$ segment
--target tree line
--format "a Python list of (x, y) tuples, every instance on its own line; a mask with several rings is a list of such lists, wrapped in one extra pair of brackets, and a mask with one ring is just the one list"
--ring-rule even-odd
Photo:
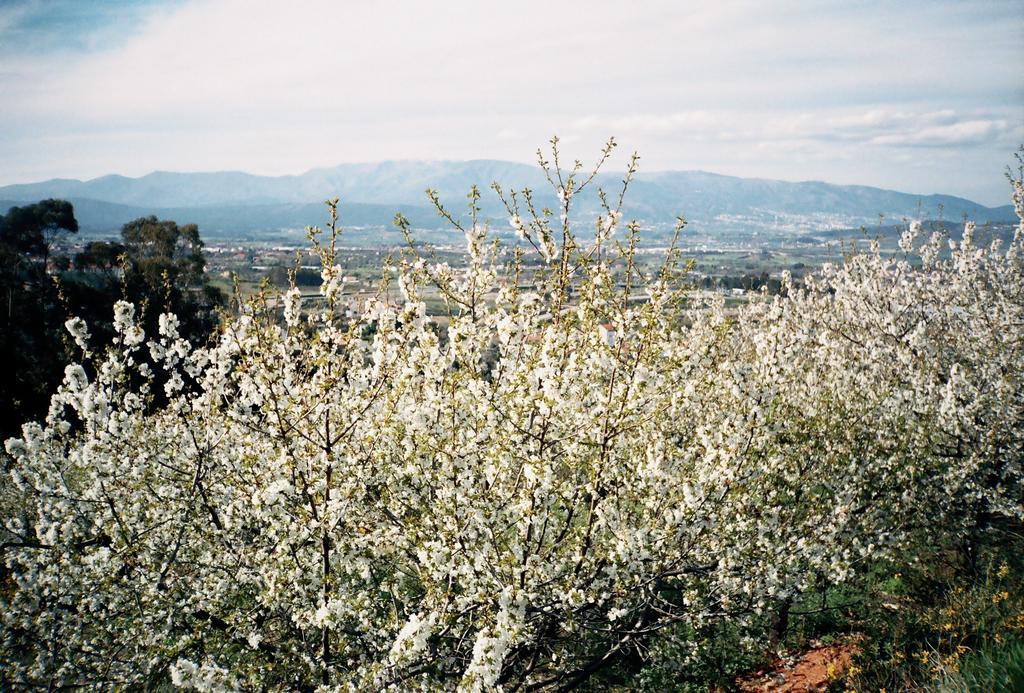
[(122, 227), (120, 241), (92, 241), (74, 256), (60, 250), (59, 241), (78, 234), (79, 228), (71, 202), (49, 199), (12, 208), (0, 217), (0, 356), (5, 368), (0, 369), (0, 440), (17, 434), (23, 421), (40, 419), (46, 414), (52, 393), (61, 382), (66, 365), (82, 357), (65, 329), (65, 322), (74, 315), (86, 321), (100, 350), (109, 345), (114, 334), (112, 323), (113, 305), (120, 299), (139, 305), (142, 328), (155, 334), (159, 312), (170, 311), (180, 316), (182, 333), (201, 344), (219, 323), (219, 311), (227, 304), (223, 292), (206, 282), (204, 245), (197, 226), (148, 216), (128, 222)]

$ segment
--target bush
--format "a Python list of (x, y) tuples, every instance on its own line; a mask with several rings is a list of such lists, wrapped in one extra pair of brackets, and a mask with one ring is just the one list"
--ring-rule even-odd
[(1024, 689), (1024, 641), (1017, 640), (1013, 642), (993, 644), (963, 659), (958, 672), (947, 674), (937, 683), (942, 690), (955, 691), (985, 691), (993, 693), (1011, 693)]
[[(997, 690), (1020, 677), (1020, 647), (1024, 642), (1024, 549), (1018, 532), (999, 533), (989, 535), (981, 546), (978, 569), (973, 571), (964, 556), (949, 552), (937, 554), (916, 566), (891, 566), (888, 580), (872, 579), (872, 592), (856, 613), (858, 625), (869, 636), (851, 683), (858, 690), (901, 690), (919, 688), (931, 690)], [(1016, 685), (1001, 690), (1019, 690)]]
[[(974, 247), (970, 224), (950, 260), (940, 259), (941, 236), (924, 242), (921, 266), (872, 251), (825, 269), (799, 290), (786, 279), (780, 295), (727, 314), (720, 298), (699, 306), (685, 301), (684, 265), (673, 245), (659, 271), (648, 275), (634, 262), (639, 225), (623, 223), (621, 207), (607, 205), (586, 240), (572, 221), (573, 198), (595, 180), (579, 167), (560, 169), (541, 160), (559, 200), (557, 210), (537, 209), (532, 191), (498, 192), (523, 243), (542, 262), (502, 267), (471, 192), (465, 218), (434, 202), (467, 243), (465, 268), (429, 263), (411, 249), (393, 262), (403, 302), (373, 301), (357, 321), (339, 315), (340, 267), (335, 263), (336, 208), (327, 235), (310, 230), (323, 269), (322, 306), (303, 314), (298, 289), (252, 303), (209, 347), (193, 347), (178, 335), (178, 318), (165, 314), (148, 340), (128, 303), (116, 306), (114, 348), (101, 356), (91, 378), (71, 365), (43, 426), (29, 425), (6, 446), (16, 461), (9, 492), (21, 508), (6, 524), (5, 557), (11, 576), (0, 610), (5, 637), (0, 654), (6, 683), (271, 688), (355, 687), (570, 687), (629, 662), (675, 658), (705, 633), (743, 634), (753, 650), (773, 643), (800, 599), (825, 585), (844, 584), (884, 559), (911, 561), (933, 541), (976, 543), (999, 518), (1021, 518), (1023, 226), (1008, 249)], [(449, 311), (448, 340), (441, 341), (426, 319), (423, 286), (443, 294)], [(659, 633), (671, 627), (671, 645), (647, 650)], [(167, 405), (150, 410), (158, 381)], [(916, 244), (914, 225), (902, 241), (907, 254)], [(1014, 197), (1024, 218), (1024, 189), (1018, 181)], [(158, 375), (139, 358), (146, 352), (158, 366)]]

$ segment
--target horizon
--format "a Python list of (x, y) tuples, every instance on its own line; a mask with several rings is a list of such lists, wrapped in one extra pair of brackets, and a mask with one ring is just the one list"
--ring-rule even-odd
[[(264, 174), (238, 169), (182, 170), (156, 169), (137, 175), (129, 175), (113, 172), (87, 178), (62, 177), (0, 184), (0, 189), (21, 185), (37, 185), (55, 181), (88, 183), (108, 178), (121, 178), (131, 180), (139, 180), (155, 174), (195, 175), (238, 174), (262, 178), (279, 178), (298, 177), (317, 171), (331, 170), (347, 166), (368, 166), (393, 163), (400, 164), (468, 164), (480, 162), (510, 164), (538, 169), (537, 164), (503, 159), (477, 158), (473, 159), (388, 159), (372, 161), (361, 161), (343, 162), (333, 165), (312, 167), (294, 173)], [(820, 179), (771, 178), (760, 176), (745, 176), (728, 174), (702, 169), (669, 169), (645, 170), (641, 167), (638, 176), (672, 173), (695, 173), (746, 180), (757, 180), (795, 184), (822, 184), (831, 186), (864, 188), (924, 197), (933, 196), (957, 197), (990, 208), (1001, 208), (1013, 205), (1009, 199), (989, 204), (972, 198), (942, 190), (923, 191), (895, 188), (887, 188), (874, 185), (857, 183), (841, 183)], [(600, 173), (615, 175), (616, 171), (604, 167)], [(478, 185), (485, 186), (493, 182), (481, 180)], [(360, 199), (351, 201), (360, 204)]]
[(639, 151), (642, 172), (701, 171), (736, 177), (863, 186), (925, 194), (943, 193), (999, 207), (1009, 201), (1004, 175), (1024, 137), (1024, 6), (1012, 1), (879, 3), (735, 2), (687, 7), (661, 1), (628, 11), (610, 1), (558, 7), (529, 3), (479, 16), (465, 1), (434, 8), (408, 2), (340, 7), (325, 0), (294, 8), (235, 0), (132, 0), (94, 5), (66, 1), (13, 0), (0, 9), (0, 86), (8, 96), (0, 121), (0, 185), (118, 175), (135, 178), (156, 171), (288, 176), (349, 163), (491, 160), (527, 164), (553, 133), (561, 135), (565, 159), (593, 160), (608, 135), (621, 143), (607, 170), (623, 169), (628, 152)]

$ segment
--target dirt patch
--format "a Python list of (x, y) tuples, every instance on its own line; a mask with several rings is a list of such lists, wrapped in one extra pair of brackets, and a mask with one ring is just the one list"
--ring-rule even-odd
[(831, 683), (842, 676), (850, 667), (853, 656), (859, 652), (859, 638), (851, 638), (845, 642), (815, 647), (800, 654), (777, 660), (771, 668), (738, 679), (736, 683), (739, 690), (745, 693), (756, 693), (767, 691), (778, 693), (791, 693), (811, 691), (826, 691)]

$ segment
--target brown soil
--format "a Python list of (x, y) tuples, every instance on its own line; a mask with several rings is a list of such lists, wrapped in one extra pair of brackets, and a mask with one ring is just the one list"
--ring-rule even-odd
[(843, 643), (816, 647), (798, 656), (788, 664), (780, 659), (770, 669), (743, 677), (736, 682), (738, 689), (746, 693), (757, 693), (768, 691), (775, 693), (791, 693), (811, 691), (826, 691), (830, 683), (841, 677), (850, 666), (853, 657), (859, 650), (857, 639), (851, 639)]

